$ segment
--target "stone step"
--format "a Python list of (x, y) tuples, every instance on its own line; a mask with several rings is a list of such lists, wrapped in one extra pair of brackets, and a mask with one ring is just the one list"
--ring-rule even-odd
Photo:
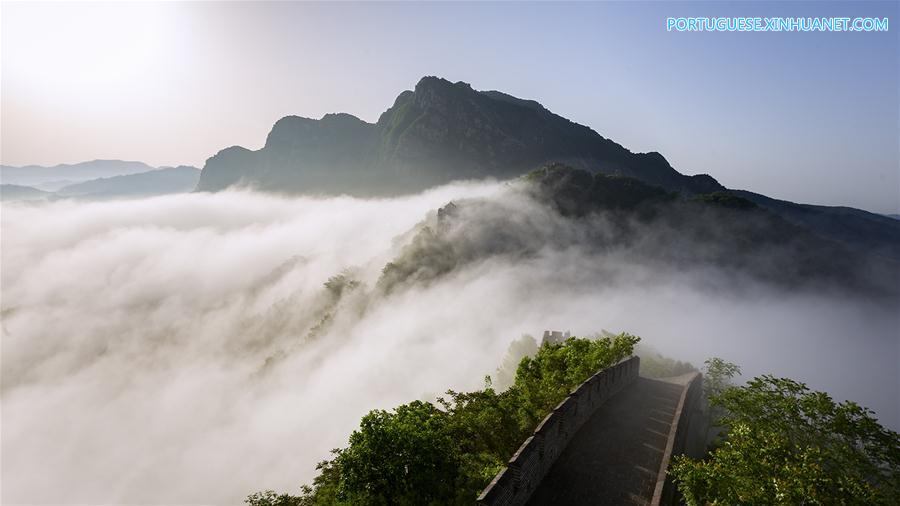
[(551, 505), (597, 505), (650, 504), (666, 445), (667, 438), (684, 385), (645, 378), (639, 378), (595, 412), (574, 437), (532, 495), (528, 504), (536, 506)]

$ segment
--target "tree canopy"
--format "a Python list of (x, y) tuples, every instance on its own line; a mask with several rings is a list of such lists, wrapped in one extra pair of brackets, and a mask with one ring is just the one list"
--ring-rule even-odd
[(702, 461), (679, 456), (670, 470), (688, 504), (860, 504), (900, 504), (900, 435), (881, 426), (870, 411), (852, 402), (836, 402), (825, 393), (810, 390), (805, 384), (789, 379), (762, 375), (739, 387), (726, 387), (712, 394), (711, 402), (724, 413), (718, 423), (728, 430), (724, 440)]

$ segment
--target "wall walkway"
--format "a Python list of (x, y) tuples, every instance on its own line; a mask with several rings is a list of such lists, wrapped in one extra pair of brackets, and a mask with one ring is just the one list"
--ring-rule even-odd
[(580, 386), (546, 418), (481, 495), (477, 502), (482, 505), (619, 505), (626, 504), (647, 505), (670, 504), (674, 499), (675, 488), (666, 473), (671, 456), (686, 452), (694, 454), (702, 447), (705, 419), (700, 411), (702, 405), (701, 376), (697, 373), (664, 379), (638, 378), (639, 360), (634, 357), (597, 374)]

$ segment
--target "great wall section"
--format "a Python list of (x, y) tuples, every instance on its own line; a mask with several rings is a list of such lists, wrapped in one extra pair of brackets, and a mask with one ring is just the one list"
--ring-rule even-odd
[(676, 502), (676, 490), (666, 472), (673, 456), (683, 454), (700, 457), (705, 449), (707, 427), (701, 375), (696, 372), (673, 378), (652, 379), (639, 376), (640, 360), (636, 355), (597, 373), (581, 384), (546, 417), (480, 495), (477, 502), (481, 506), (556, 505), (668, 505)]

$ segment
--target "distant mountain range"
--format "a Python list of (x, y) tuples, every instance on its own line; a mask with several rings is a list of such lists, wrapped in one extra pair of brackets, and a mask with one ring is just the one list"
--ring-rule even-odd
[(52, 197), (53, 193), (26, 186), (10, 184), (2, 184), (0, 187), (0, 200), (7, 201), (24, 201), (48, 199)]
[[(52, 200), (62, 198), (73, 198), (99, 200), (119, 198), (151, 196), (175, 193), (185, 193), (193, 191), (197, 184), (200, 176), (199, 169), (188, 166), (170, 167), (134, 173), (127, 173), (134, 162), (121, 162), (125, 165), (108, 164), (107, 170), (111, 172), (118, 167), (126, 170), (126, 174), (92, 179), (64, 186), (55, 191), (46, 191), (32, 187), (5, 183), (0, 186), (0, 196), (4, 201), (25, 200)], [(55, 178), (60, 173), (48, 170), (46, 177)], [(53, 168), (64, 172), (65, 169)]]
[(20, 167), (6, 166), (0, 166), (0, 183), (26, 186), (30, 186), (47, 191), (55, 191), (68, 185), (93, 179), (146, 172), (157, 169), (142, 162), (115, 160), (95, 160), (73, 164), (62, 164), (50, 167), (32, 165)]
[(900, 260), (900, 222), (889, 217), (851, 208), (806, 205), (773, 199), (756, 193), (726, 189), (708, 174), (689, 176), (677, 172), (660, 153), (634, 153), (590, 129), (552, 113), (537, 102), (521, 99), (496, 91), (475, 91), (469, 84), (425, 76), (412, 91), (404, 91), (374, 125), (347, 114), (328, 114), (319, 120), (290, 116), (275, 122), (263, 148), (255, 151), (238, 146), (226, 148), (207, 160), (196, 188), (201, 191), (217, 191), (234, 186), (247, 186), (266, 191), (285, 193), (373, 195), (395, 195), (413, 192), (454, 180), (487, 178), (508, 179), (555, 161), (602, 174), (628, 176), (687, 197), (727, 190), (824, 237)]
[(134, 174), (116, 176), (92, 180), (67, 186), (56, 192), (59, 196), (68, 197), (95, 198), (115, 198), (119, 197), (160, 195), (174, 193), (185, 193), (193, 191), (197, 185), (200, 175), (199, 169), (188, 166), (178, 166), (178, 167), (158, 169)]

